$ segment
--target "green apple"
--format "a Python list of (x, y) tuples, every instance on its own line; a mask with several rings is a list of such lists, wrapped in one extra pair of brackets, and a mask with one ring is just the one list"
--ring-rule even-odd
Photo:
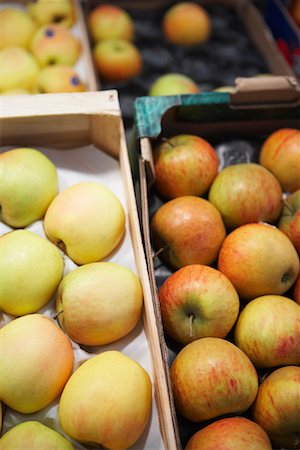
[(258, 388), (258, 377), (254, 366), (244, 352), (227, 340), (214, 337), (206, 337), (194, 341), (184, 346), (182, 350), (178, 353), (170, 368), (170, 374), (177, 411), (190, 421), (200, 422), (227, 414), (240, 413), (246, 411), (254, 402)]
[(132, 19), (128, 13), (121, 7), (107, 3), (107, 4), (98, 5), (97, 7), (93, 8), (88, 17), (88, 28), (95, 43), (109, 39), (123, 39), (129, 41), (133, 41), (134, 37), (134, 24)]
[(154, 248), (159, 254), (162, 260), (173, 268), (177, 269), (190, 264), (199, 264), (210, 265), (216, 260), (222, 243), (225, 238), (226, 234), (225, 228), (220, 214), (216, 208), (206, 200), (202, 198), (194, 196), (181, 196), (167, 202), (157, 209), (151, 220), (151, 228), (152, 240)]
[(295, 449), (299, 448), (300, 422), (299, 394), (300, 390), (300, 367), (294, 366), (288, 366), (277, 369), (264, 379), (259, 388), (257, 397), (253, 407), (253, 419), (268, 433), (275, 448)]
[(86, 88), (84, 84), (78, 75), (77, 70), (72, 67), (67, 65), (56, 64), (54, 65), (45, 67), (41, 70), (36, 78), (35, 83), (33, 88), (34, 92), (39, 93), (52, 93), (75, 92), (82, 92), (86, 90)]
[(48, 24), (40, 27), (34, 34), (31, 41), (30, 48), (32, 53), (42, 67), (53, 64), (74, 65), (77, 61), (79, 57), (81, 49), (80, 41), (73, 35), (69, 29), (62, 25), (52, 24)]
[(177, 95), (184, 94), (191, 94), (200, 92), (198, 85), (189, 77), (185, 75), (178, 73), (168, 73), (163, 75), (156, 79), (150, 87), (148, 95), (151, 96)]
[(23, 47), (28, 48), (31, 38), (36, 28), (36, 24), (32, 19), (27, 12), (21, 10), (21, 9), (6, 7), (0, 10), (0, 49), (7, 47)]
[(275, 295), (265, 295), (252, 300), (245, 307), (241, 312), (237, 320), (234, 337), (234, 341), (237, 346), (247, 354), (256, 367), (273, 367), (287, 365), (300, 364), (300, 306), (292, 300), (286, 297)]
[(109, 449), (126, 449), (132, 446), (142, 434), (149, 420), (152, 400), (152, 386), (150, 377), (145, 369), (135, 361), (119, 351), (106, 351), (91, 358), (82, 364), (72, 375), (66, 385), (60, 398), (58, 411), (60, 424), (63, 430), (68, 436), (81, 442), (95, 443)]
[(27, 7), (29, 13), (37, 23), (41, 24), (58, 23), (65, 26), (70, 27), (75, 24), (76, 18), (75, 9), (73, 0), (36, 0), (36, 1), (28, 3)]
[(269, 437), (262, 427), (253, 421), (243, 417), (230, 417), (218, 420), (217, 420), (198, 431), (190, 438), (184, 450), (206, 450), (221, 449), (240, 450), (244, 449), (253, 450), (272, 450), (272, 446)]
[(156, 187), (159, 193), (164, 197), (169, 199), (185, 195), (191, 195), (200, 196), (206, 193), (214, 179), (217, 175), (219, 162), (218, 157), (213, 147), (204, 139), (195, 135), (181, 134), (162, 141), (155, 147), (153, 151), (156, 181)]
[(3, 326), (0, 330), (1, 353), (0, 376), (0, 400), (15, 411), (25, 414), (36, 412), (49, 405), (60, 395), (66, 382), (72, 373), (74, 356), (71, 341), (52, 320), (42, 314), (31, 314), (17, 318)]
[(45, 233), (52, 242), (61, 247), (74, 262), (80, 265), (100, 261), (109, 255), (119, 244), (125, 233), (125, 211), (119, 199), (109, 188), (102, 184), (93, 182), (81, 182), (73, 185), (61, 192), (53, 201), (49, 207), (45, 216), (44, 223)]
[(210, 202), (218, 209), (222, 216), (227, 229), (233, 229), (244, 224), (263, 221), (273, 223), (278, 219), (282, 209), (282, 192), (280, 184), (273, 174), (263, 167), (254, 163), (242, 163), (225, 167), (215, 178), (210, 188), (208, 197)]
[(260, 296), (269, 294), (282, 295), (293, 285), (296, 280), (299, 270), (299, 258), (293, 245), (287, 236), (281, 231), (273, 226), (262, 223), (253, 223), (240, 226), (227, 235), (220, 250), (218, 261), (218, 269), (227, 276), (237, 290), (240, 296), (243, 300), (248, 301)]
[(259, 162), (273, 173), (279, 181), (284, 191), (291, 192), (300, 189), (300, 130), (289, 128), (283, 128), (275, 131), (268, 136), (261, 147), (259, 158)]
[(167, 278), (160, 288), (158, 293), (164, 328), (167, 333), (174, 339), (180, 343), (185, 344), (199, 338), (211, 336), (223, 338), (229, 333), (235, 322), (238, 316), (240, 303), (238, 295), (235, 289), (229, 280), (220, 272), (215, 269), (208, 266), (194, 264), (186, 266), (180, 269)]
[(0, 199), (2, 220), (11, 227), (18, 228), (22, 228), (43, 217), (49, 205), (58, 192), (58, 179), (56, 167), (48, 157), (38, 150), (29, 148), (18, 148), (3, 152), (0, 156)]
[(59, 250), (52, 243), (30, 231), (24, 230), (16, 230), (5, 234), (0, 237), (0, 251), (1, 255), (0, 262), (1, 283), (0, 290), (0, 309), (5, 312), (14, 316), (18, 316), (36, 312), (48, 303), (57, 289), (63, 274), (64, 262)]
[(56, 431), (37, 421), (27, 421), (18, 424), (8, 430), (0, 439), (0, 446), (1, 450), (24, 450), (24, 445), (29, 449), (35, 449), (52, 450), (56, 449), (63, 450), (75, 450), (72, 444), (64, 437)]
[(31, 53), (22, 47), (8, 47), (0, 50), (0, 65), (1, 69), (0, 74), (0, 92), (18, 88), (31, 90), (32, 89), (39, 70), (39, 65)]
[(280, 230), (284, 232), (288, 236), (295, 247), (300, 256), (300, 188), (298, 190), (289, 195), (285, 200), (283, 209), (278, 226)]
[(96, 44), (93, 51), (93, 56), (96, 67), (101, 77), (106, 80), (115, 82), (126, 81), (141, 74), (143, 64), (141, 54), (137, 47), (130, 42), (123, 39), (106, 39)]
[(118, 264), (107, 262), (86, 264), (76, 269), (63, 278), (58, 290), (56, 305), (59, 323), (73, 341), (87, 345), (104, 345), (116, 341), (129, 333), (137, 324), (141, 316), (143, 303), (143, 295), (141, 283), (136, 275), (129, 269)]

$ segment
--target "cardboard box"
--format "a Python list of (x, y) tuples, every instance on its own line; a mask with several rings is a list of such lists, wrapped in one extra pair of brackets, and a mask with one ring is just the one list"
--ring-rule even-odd
[[(16, 147), (33, 147), (43, 152), (55, 163), (58, 173), (60, 190), (80, 181), (90, 180), (105, 184), (118, 196), (126, 212), (126, 232), (124, 240), (115, 252), (105, 259), (125, 266), (134, 271), (139, 277), (143, 286), (144, 300), (143, 321), (126, 337), (108, 346), (84, 348), (74, 343), (75, 367), (92, 356), (108, 349), (118, 349), (142, 364), (149, 373), (153, 382), (153, 406), (150, 421), (141, 438), (133, 448), (139, 449), (175, 449), (175, 437), (160, 343), (156, 322), (138, 218), (133, 186), (117, 92), (112, 90), (106, 92), (70, 94), (47, 94), (28, 96), (3, 97), (1, 101), (0, 123), (1, 135), (1, 152)], [(39, 413), (31, 415), (30, 419), (38, 420), (58, 430), (57, 402)], [(3, 432), (20, 421), (27, 420), (28, 416), (16, 413), (7, 407), (4, 413)], [(41, 312), (53, 319), (55, 312), (54, 298)], [(39, 234), (43, 234), (42, 221), (38, 221), (27, 228)], [(1, 326), (14, 318), (4, 313), (1, 317)], [(1, 235), (11, 230), (6, 224), (0, 222)], [(64, 255), (65, 271), (69, 272), (73, 268), (68, 263), (68, 258)], [(85, 445), (75, 442), (76, 449), (85, 449)]]
[[(169, 367), (181, 347), (169, 338), (164, 331), (158, 297), (158, 289), (162, 284), (174, 271), (162, 261), (153, 246), (150, 225), (151, 218), (155, 212), (166, 200), (157, 194), (155, 187), (155, 170), (153, 160), (153, 149), (162, 139), (181, 134), (195, 134), (207, 140), (215, 148), (220, 162), (219, 169), (237, 162), (242, 163), (257, 162), (262, 142), (272, 131), (281, 128), (300, 128), (300, 88), (295, 78), (283, 77), (268, 77), (266, 78), (237, 78), (236, 83), (236, 92), (231, 94), (227, 93), (207, 93), (191, 95), (138, 98), (135, 103), (135, 127), (129, 150), (141, 225), (143, 232), (145, 249), (158, 328), (165, 358), (166, 377), (169, 377)], [(176, 414), (172, 391), (170, 387), (169, 392), (178, 442), (178, 448), (184, 448), (190, 436), (204, 425), (193, 423)]]

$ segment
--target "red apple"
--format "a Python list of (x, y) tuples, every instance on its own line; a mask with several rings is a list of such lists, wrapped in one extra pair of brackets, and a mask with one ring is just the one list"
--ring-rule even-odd
[(159, 77), (154, 81), (150, 87), (148, 96), (153, 96), (176, 95), (199, 93), (200, 89), (196, 82), (189, 77), (183, 74), (177, 73), (168, 73)]
[(269, 438), (266, 432), (259, 425), (252, 421), (243, 417), (230, 417), (223, 419), (217, 420), (194, 434), (187, 443), (185, 450), (253, 450), (272, 450), (272, 446)]
[(181, 2), (174, 5), (168, 9), (164, 16), (162, 25), (164, 34), (167, 40), (175, 44), (187, 46), (192, 46), (206, 42), (210, 38), (211, 32), (211, 26), (212, 28), (210, 17), (206, 10), (196, 2)]
[(233, 326), (238, 316), (239, 310), (239, 298), (235, 289), (231, 283), (222, 273), (211, 267), (202, 265), (189, 265), (180, 269), (171, 275), (163, 284), (159, 290), (159, 298), (163, 322), (166, 332), (178, 342), (185, 344), (199, 338), (206, 337), (218, 337), (222, 338), (227, 335)]
[(279, 181), (284, 191), (293, 192), (298, 189), (300, 189), (300, 131), (296, 129), (291, 129), (285, 128), (273, 132), (264, 142), (260, 152), (259, 162), (273, 173)]
[(94, 60), (96, 67), (99, 72), (100, 76), (109, 81), (115, 82), (124, 81), (139, 75), (142, 70), (142, 58), (139, 51), (135, 45), (125, 40), (119, 39), (111, 39), (99, 42), (95, 47), (93, 51)]
[(276, 448), (295, 449), (300, 449), (300, 367), (292, 366), (288, 366), (277, 369), (273, 372), (263, 381), (259, 387), (257, 398), (253, 406), (253, 418), (268, 434)]
[(280, 214), (282, 209), (282, 191), (279, 183), (272, 173), (260, 165), (252, 163), (242, 163), (233, 165), (226, 167), (217, 175), (212, 184), (209, 191), (209, 200), (220, 212), (223, 218), (225, 225), (228, 229), (234, 229), (243, 224), (264, 221), (272, 223), (276, 221)]
[(272, 367), (295, 364), (300, 364), (300, 306), (295, 302), (289, 298), (276, 295), (265, 295), (257, 298), (248, 303), (239, 315), (236, 325), (234, 337), (235, 344), (244, 351), (256, 367)]
[(227, 340), (213, 337), (205, 337), (188, 344), (180, 351), (171, 365), (170, 372), (176, 408), (183, 416), (192, 421), (199, 422), (226, 414), (244, 412), (251, 406), (255, 399), (258, 387), (258, 378), (255, 368), (244, 352)]
[(286, 292), (294, 283), (297, 277), (299, 270), (299, 258), (293, 245), (287, 236), (278, 229), (273, 226), (261, 223), (253, 223), (240, 226), (230, 233), (225, 239), (220, 250), (218, 262), (218, 269), (227, 276), (237, 290), (241, 298), (245, 300), (249, 300), (263, 295), (272, 294), (280, 295)]
[(162, 141), (153, 150), (156, 179), (156, 187), (159, 193), (164, 197), (169, 199), (185, 195), (191, 195), (200, 196), (206, 193), (217, 174), (219, 161), (216, 153), (213, 147), (205, 140), (195, 135), (185, 135), (184, 134), (174, 136), (167, 140)]
[(300, 305), (300, 271), (294, 287), (293, 297), (296, 302)]
[(287, 197), (284, 203), (284, 207), (282, 212), (278, 226), (280, 230), (284, 232), (290, 239), (294, 245), (299, 255), (300, 255), (300, 188)]
[(107, 4), (102, 4), (92, 10), (88, 17), (88, 27), (95, 43), (109, 39), (122, 39), (130, 41), (133, 41), (134, 37), (134, 24), (129, 14), (123, 9), (115, 5)]
[(151, 221), (151, 228), (154, 248), (160, 252), (160, 257), (168, 264), (174, 268), (179, 268), (191, 264), (203, 264), (208, 265), (214, 262), (218, 256), (219, 250), (226, 234), (225, 228), (220, 214), (214, 206), (205, 199), (194, 196), (182, 196), (169, 201), (158, 208), (155, 213)]

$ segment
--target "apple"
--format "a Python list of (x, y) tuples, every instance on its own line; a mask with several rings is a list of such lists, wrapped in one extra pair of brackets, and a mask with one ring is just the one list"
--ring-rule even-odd
[(75, 263), (80, 265), (99, 261), (108, 256), (119, 244), (125, 233), (125, 211), (120, 201), (113, 191), (104, 185), (99, 183), (86, 181), (74, 184), (63, 191), (56, 197), (50, 205), (46, 213), (44, 220), (44, 229), (47, 236), (51, 241), (63, 249), (67, 254)]
[(215, 269), (208, 266), (197, 264), (183, 267), (168, 277), (160, 287), (158, 294), (163, 322), (165, 331), (174, 339), (178, 342), (185, 344), (202, 337), (225, 337), (230, 331), (238, 317), (240, 304), (238, 295), (235, 289), (229, 280), (220, 272)]
[(19, 88), (31, 90), (32, 89), (39, 70), (38, 64), (34, 57), (25, 49), (21, 47), (8, 47), (0, 50), (0, 65), (1, 69), (0, 74), (0, 92), (12, 89)]
[(3, 221), (10, 226), (16, 228), (22, 228), (43, 217), (49, 205), (58, 192), (58, 177), (55, 165), (48, 157), (38, 150), (30, 148), (14, 148), (0, 154), (0, 192), (1, 216)]
[(283, 128), (277, 130), (270, 134), (261, 147), (259, 158), (259, 162), (273, 173), (279, 181), (284, 191), (291, 192), (300, 189), (300, 130), (288, 128)]
[(299, 28), (300, 26), (300, 5), (299, 0), (291, 0), (288, 7), (289, 10), (291, 15)]
[(184, 94), (191, 94), (200, 92), (199, 86), (189, 77), (183, 74), (177, 73), (168, 73), (158, 77), (152, 84), (150, 87), (148, 95), (151, 96), (177, 95)]
[(63, 64), (72, 66), (76, 63), (79, 57), (81, 49), (80, 41), (73, 35), (69, 29), (62, 25), (52, 24), (48, 24), (40, 27), (33, 35), (30, 46), (30, 50), (42, 67), (45, 66), (55, 64)]
[(0, 329), (1, 353), (0, 376), (0, 400), (15, 411), (25, 414), (36, 412), (52, 403), (61, 393), (65, 384), (72, 373), (74, 356), (71, 342), (68, 338), (51, 319), (40, 314), (31, 314), (14, 319)]
[(300, 305), (300, 272), (299, 270), (299, 274), (294, 287), (293, 297), (296, 302)]
[(23, 47), (27, 48), (29, 44), (31, 37), (36, 29), (36, 25), (28, 13), (25, 12), (20, 9), (7, 7), (0, 10), (0, 49), (7, 47)]
[(251, 450), (272, 450), (272, 446), (269, 437), (262, 427), (261, 427), (256, 423), (244, 417), (228, 417), (214, 422), (195, 433), (189, 440), (184, 450), (214, 450), (218, 449), (235, 450), (240, 450), (244, 449)]
[(59, 323), (73, 341), (86, 345), (103, 345), (111, 343), (128, 334), (137, 324), (141, 316), (143, 304), (143, 295), (141, 283), (136, 275), (129, 269), (118, 264), (107, 262), (85, 264), (85, 265), (75, 269), (63, 278), (58, 290), (56, 301), (56, 307)]
[(256, 371), (252, 363), (243, 351), (227, 340), (214, 337), (206, 337), (194, 341), (184, 346), (182, 350), (178, 353), (170, 368), (170, 373), (176, 409), (181, 414), (186, 418), (194, 422), (199, 422), (217, 417), (226, 414), (245, 412), (254, 402), (258, 388), (258, 379)]
[(123, 8), (110, 4), (102, 4), (94, 8), (90, 13), (87, 21), (89, 30), (95, 43), (109, 39), (120, 39), (129, 41), (133, 41), (134, 37), (134, 24), (130, 16)]
[(236, 88), (233, 86), (222, 86), (218, 87), (212, 90), (215, 92), (221, 92), (236, 93)]
[(286, 366), (278, 369), (271, 373), (259, 386), (257, 398), (253, 406), (253, 418), (268, 434), (276, 448), (295, 449), (299, 448), (300, 444), (299, 436), (300, 434), (300, 410), (299, 406), (300, 398), (300, 367), (292, 366)]
[(206, 10), (196, 2), (180, 2), (170, 7), (163, 16), (162, 26), (164, 35), (168, 41), (178, 45), (189, 46), (193, 46), (205, 43), (210, 38), (212, 25), (210, 17)]
[(215, 178), (210, 188), (208, 198), (211, 203), (218, 209), (222, 216), (225, 225), (227, 229), (233, 229), (245, 224), (263, 221), (273, 223), (278, 219), (282, 209), (282, 191), (279, 183), (272, 173), (260, 165), (253, 163), (242, 163), (225, 167)]
[(82, 92), (86, 90), (86, 87), (80, 78), (77, 72), (74, 68), (70, 66), (57, 64), (58, 65), (48, 66), (42, 69), (39, 73), (36, 79), (34, 87), (34, 91), (37, 93), (49, 93), (72, 92)]
[(246, 305), (239, 315), (235, 328), (234, 339), (235, 344), (244, 351), (256, 367), (271, 367), (296, 364), (300, 364), (300, 306), (295, 302), (289, 298), (277, 295), (266, 295), (254, 299)]
[(168, 201), (157, 209), (152, 218), (150, 223), (153, 245), (155, 250), (159, 252), (162, 260), (173, 268), (177, 269), (192, 264), (199, 264), (210, 265), (216, 260), (222, 243), (225, 238), (226, 234), (225, 228), (220, 214), (216, 208), (206, 200), (202, 198), (194, 196), (182, 196)]
[(123, 39), (110, 39), (108, 40), (101, 41), (93, 48), (93, 56), (95, 65), (101, 77), (109, 81), (116, 82), (125, 81), (139, 75), (142, 70), (142, 57), (137, 47), (133, 44)]
[(218, 264), (218, 269), (227, 276), (234, 286), (242, 299), (246, 301), (264, 295), (271, 294), (280, 295), (286, 292), (294, 283), (297, 277), (299, 270), (299, 258), (293, 245), (287, 236), (281, 231), (273, 226), (262, 223), (253, 223), (240, 226), (227, 235), (223, 243), (219, 253)]
[(64, 437), (56, 431), (41, 423), (33, 420), (29, 420), (18, 424), (9, 429), (0, 439), (0, 444), (1, 450), (24, 450), (24, 446), (25, 444), (27, 449), (36, 449), (51, 450), (55, 449), (66, 450), (75, 450), (72, 444)]
[(165, 198), (170, 199), (185, 195), (191, 195), (200, 196), (206, 193), (217, 174), (219, 162), (218, 157), (213, 147), (204, 139), (195, 135), (184, 134), (180, 134), (164, 140), (159, 143), (153, 150), (156, 180), (156, 187), (159, 193)]
[(19, 88), (15, 88), (13, 89), (9, 89), (1, 92), (1, 95), (29, 95), (32, 93), (27, 90), (28, 89)]
[(80, 442), (96, 443), (108, 449), (125, 449), (131, 447), (141, 436), (149, 420), (152, 400), (152, 386), (150, 377), (146, 370), (134, 360), (118, 351), (106, 351), (91, 358), (82, 364), (73, 374), (68, 381), (60, 398), (58, 411), (60, 424), (64, 432), (72, 438)]
[(75, 9), (73, 0), (35, 0), (34, 2), (28, 3), (27, 7), (29, 13), (34, 19), (38, 23), (42, 25), (52, 23), (58, 23), (67, 27), (71, 27), (75, 23), (76, 19)]
[(290, 239), (294, 245), (299, 255), (300, 255), (300, 188), (298, 190), (289, 195), (285, 200), (283, 209), (278, 226), (280, 230), (284, 232)]
[(0, 261), (1, 285), (0, 294), (0, 309), (5, 312), (14, 316), (18, 316), (36, 312), (48, 303), (54, 294), (60, 282), (63, 275), (64, 262), (59, 250), (49, 241), (28, 230), (16, 230), (0, 236), (0, 252), (1, 256)]

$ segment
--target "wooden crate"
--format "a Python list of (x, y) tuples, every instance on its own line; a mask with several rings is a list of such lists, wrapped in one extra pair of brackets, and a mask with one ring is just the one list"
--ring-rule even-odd
[[(0, 121), (2, 151), (12, 147), (33, 147), (45, 152), (56, 164), (58, 172), (66, 168), (68, 173), (62, 172), (66, 178), (71, 170), (72, 175), (71, 184), (92, 175), (94, 181), (102, 182), (112, 189), (119, 197), (126, 211), (126, 237), (120, 248), (108, 260), (129, 266), (137, 273), (143, 285), (144, 299), (144, 308), (143, 321), (131, 334), (115, 344), (117, 349), (124, 347), (124, 352), (140, 362), (148, 370), (153, 381), (154, 400), (151, 420), (144, 434), (134, 448), (176, 449), (176, 445), (167, 385), (163, 364), (162, 352), (156, 322), (138, 218), (131, 173), (118, 98), (117, 91), (106, 91), (69, 94), (43, 94), (31, 96), (2, 97)], [(8, 409), (4, 414), (3, 432), (18, 420), (26, 420), (26, 416), (15, 414)], [(2, 234), (11, 230), (4, 223), (0, 223)], [(4, 314), (1, 326), (13, 318)], [(90, 349), (92, 353), (102, 352), (107, 347)], [(52, 304), (45, 313), (53, 317)], [(50, 420), (44, 412), (43, 420)], [(77, 443), (76, 448), (85, 448)], [(116, 347), (111, 343), (110, 348)], [(58, 421), (55, 415), (54, 422)]]

